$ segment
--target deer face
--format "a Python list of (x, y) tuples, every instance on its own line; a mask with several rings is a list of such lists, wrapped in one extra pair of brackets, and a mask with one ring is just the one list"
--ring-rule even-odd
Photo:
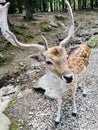
[(49, 71), (53, 73), (53, 74), (57, 76), (63, 80), (65, 81), (63, 82), (69, 83), (73, 81), (74, 77), (74, 75), (71, 71), (68, 66), (68, 56), (64, 48), (60, 46), (56, 46), (56, 47), (49, 48), (48, 50), (43, 53), (43, 54), (45, 58), (46, 65), (47, 71)]

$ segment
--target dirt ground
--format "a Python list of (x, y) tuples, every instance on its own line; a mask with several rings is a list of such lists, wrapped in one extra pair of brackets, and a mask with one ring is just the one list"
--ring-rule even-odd
[[(37, 64), (36, 62), (29, 59), (28, 55), (36, 53), (40, 53), (36, 50), (31, 49), (27, 50), (26, 50), (17, 49), (6, 52), (9, 55), (13, 55), (13, 61), (9, 64), (3, 67), (0, 67), (0, 75), (3, 75), (7, 73), (12, 73), (16, 72), (21, 69), (21, 66), (25, 67), (26, 65), (26, 71), (23, 70), (20, 79), (18, 83), (22, 89), (21, 90), (22, 96), (17, 97), (16, 101), (8, 108), (8, 117), (12, 120), (16, 121), (19, 125), (19, 129), (22, 130), (98, 130), (98, 76), (98, 49), (93, 49), (91, 59), (90, 65), (90, 69), (88, 70), (86, 84), (88, 88), (88, 93), (86, 97), (82, 97), (82, 89), (77, 89), (76, 100), (77, 107), (78, 111), (78, 113), (76, 117), (72, 117), (72, 110), (71, 93), (69, 92), (65, 93), (64, 97), (63, 98), (64, 101), (62, 105), (62, 110), (61, 114), (62, 116), (61, 121), (56, 127), (54, 121), (54, 120), (57, 108), (57, 100), (45, 99), (42, 91), (38, 92), (33, 89), (32, 88), (33, 83), (42, 76), (45, 72), (44, 69), (45, 71), (44, 63)], [(14, 16), (9, 16), (10, 21), (15, 25), (21, 24), (25, 24), (29, 27), (28, 32), (35, 36), (33, 40), (34, 44), (37, 41), (41, 40), (40, 35), (38, 34), (42, 33), (45, 35), (49, 43), (49, 46), (55, 45), (56, 43), (58, 33), (62, 33), (63, 37), (64, 35), (64, 31), (60, 25), (58, 28), (53, 28), (52, 31), (48, 32), (42, 32), (39, 30), (39, 26), (41, 22), (45, 21), (50, 22), (51, 20), (59, 23), (61, 21), (56, 21), (54, 14), (49, 13), (47, 18), (47, 13), (43, 14), (35, 14), (35, 18), (36, 20), (31, 22), (25, 23), (22, 19), (21, 15)], [(85, 42), (93, 37), (94, 33), (98, 31), (98, 12), (90, 11), (92, 12), (89, 11), (85, 12), (78, 12), (74, 13), (75, 21), (75, 25), (79, 24), (81, 21), (82, 25), (81, 24), (82, 28), (77, 38), (82, 41), (81, 42), (81, 43)], [(31, 74), (32, 78), (27, 76), (28, 71), (33, 71), (33, 74)], [(27, 92), (27, 88), (29, 88), (30, 92), (25, 93), (25, 89)], [(15, 87), (17, 87), (17, 83), (16, 85), (14, 84)], [(36, 26), (32, 26), (36, 24)], [(97, 33), (96, 36), (98, 36)]]

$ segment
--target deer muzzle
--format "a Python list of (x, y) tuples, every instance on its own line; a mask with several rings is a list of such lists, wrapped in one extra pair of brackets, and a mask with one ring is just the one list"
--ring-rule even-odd
[(71, 72), (69, 72), (69, 73), (65, 71), (62, 75), (62, 80), (66, 83), (71, 83), (74, 79), (74, 74)]

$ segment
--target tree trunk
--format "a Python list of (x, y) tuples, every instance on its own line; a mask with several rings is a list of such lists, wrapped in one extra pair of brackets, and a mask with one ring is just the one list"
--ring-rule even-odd
[(48, 11), (47, 4), (48, 3), (44, 0), (42, 0), (43, 11), (46, 12)]
[(26, 13), (26, 15), (25, 19), (29, 21), (32, 20), (33, 16), (32, 11), (32, 0), (25, 0)]
[(83, 4), (82, 9), (86, 9), (86, 0), (83, 0)]
[(64, 12), (65, 4), (64, 0), (62, 0), (62, 9)]
[(56, 0), (54, 0), (54, 11), (56, 11)]
[(8, 11), (11, 15), (12, 14), (16, 13), (16, 10), (15, 6), (16, 8), (15, 1), (13, 0), (6, 0), (6, 2), (10, 2), (10, 7)]
[(53, 13), (53, 6), (51, 1), (50, 4), (50, 9)]
[(74, 3), (74, 10), (75, 12), (76, 8), (75, 0), (73, 1)]
[(81, 0), (78, 0), (78, 10), (81, 10), (82, 9), (81, 4)]
[(40, 0), (40, 3), (39, 8), (42, 13), (42, 0)]
[(92, 11), (94, 9), (93, 6), (93, 0), (90, 0), (90, 4)]
[(22, 4), (23, 6), (23, 1), (22, 0), (18, 0), (18, 7), (19, 13), (22, 13), (23, 11)]
[(98, 7), (98, 0), (95, 0), (95, 7)]

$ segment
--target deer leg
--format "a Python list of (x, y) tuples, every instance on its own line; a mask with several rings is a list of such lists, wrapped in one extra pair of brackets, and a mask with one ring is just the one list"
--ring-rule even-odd
[(77, 109), (75, 99), (76, 87), (77, 83), (76, 85), (72, 87), (72, 93), (73, 105), (73, 110), (72, 115), (75, 116), (76, 116), (77, 112)]
[(62, 97), (58, 97), (58, 105), (57, 116), (55, 120), (55, 122), (57, 125), (60, 121), (61, 108), (62, 102)]
[(86, 81), (86, 73), (83, 78), (83, 82), (84, 81), (82, 85), (83, 85), (83, 96), (85, 97), (87, 94), (87, 87), (85, 83)]
[(87, 69), (82, 75), (82, 80), (81, 84), (80, 84), (83, 89), (83, 96), (85, 97), (87, 94), (87, 85), (85, 84), (86, 80), (86, 78), (87, 74), (86, 76)]

